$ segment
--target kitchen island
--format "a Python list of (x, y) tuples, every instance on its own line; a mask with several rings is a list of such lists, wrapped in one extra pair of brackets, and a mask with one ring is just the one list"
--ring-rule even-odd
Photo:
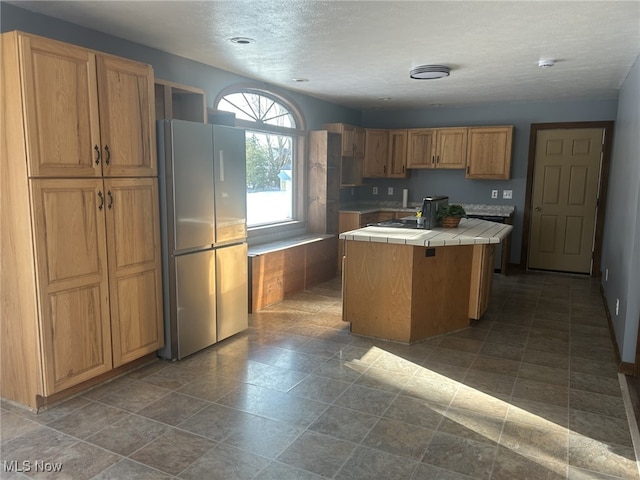
[(472, 319), (480, 319), (488, 306), (492, 283), (494, 247), (502, 242), (511, 232), (513, 226), (477, 219), (462, 219), (458, 228), (437, 228), (430, 230), (371, 226), (342, 233), (339, 238), (345, 240), (345, 254), (343, 260), (343, 320), (351, 323), (351, 333), (406, 343), (414, 343), (438, 335), (468, 327)]

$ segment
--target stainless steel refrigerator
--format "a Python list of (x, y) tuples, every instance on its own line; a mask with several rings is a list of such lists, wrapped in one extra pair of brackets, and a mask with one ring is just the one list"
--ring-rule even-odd
[(165, 347), (157, 352), (162, 357), (173, 360), (182, 358), (248, 328), (248, 282), (246, 228), (246, 171), (244, 131), (232, 127), (175, 120), (157, 121), (160, 187), (165, 327)]

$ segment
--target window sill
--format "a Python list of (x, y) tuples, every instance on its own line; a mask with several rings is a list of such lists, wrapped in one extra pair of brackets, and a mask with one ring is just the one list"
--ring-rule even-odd
[(285, 239), (305, 234), (306, 232), (306, 222), (293, 220), (292, 221), (269, 225), (252, 227), (248, 227), (247, 238), (248, 245), (256, 245)]

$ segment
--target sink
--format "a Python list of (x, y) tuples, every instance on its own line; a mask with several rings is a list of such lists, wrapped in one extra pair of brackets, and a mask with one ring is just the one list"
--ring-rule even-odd
[(382, 222), (369, 224), (366, 226), (382, 227), (403, 228), (414, 229), (418, 229), (418, 228), (422, 229), (425, 227), (417, 225), (417, 219), (393, 219)]

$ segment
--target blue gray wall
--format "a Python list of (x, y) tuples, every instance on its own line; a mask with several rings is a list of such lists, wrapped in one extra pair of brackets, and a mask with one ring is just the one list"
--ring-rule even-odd
[[(603, 276), (602, 283), (623, 362), (635, 363), (636, 346), (640, 319), (640, 57), (637, 58), (620, 91), (618, 114), (616, 120), (604, 232), (602, 262), (601, 267), (603, 272), (608, 269), (608, 280)], [(616, 300), (619, 300), (619, 310), (616, 316)]]

